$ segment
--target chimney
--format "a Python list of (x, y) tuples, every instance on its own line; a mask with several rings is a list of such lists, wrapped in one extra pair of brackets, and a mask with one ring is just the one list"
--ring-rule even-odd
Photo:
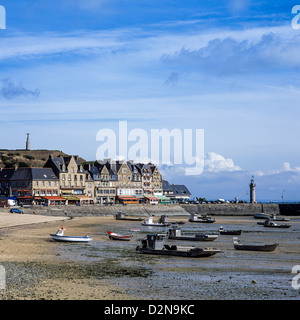
[(84, 165), (84, 169), (90, 171), (91, 167), (91, 164), (89, 163), (85, 164)]

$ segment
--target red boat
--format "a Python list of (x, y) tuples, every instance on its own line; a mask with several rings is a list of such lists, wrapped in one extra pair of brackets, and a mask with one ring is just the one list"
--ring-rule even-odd
[(129, 241), (130, 241), (130, 239), (134, 236), (132, 235), (126, 235), (118, 234), (113, 232), (107, 231), (108, 234), (110, 239), (114, 240)]

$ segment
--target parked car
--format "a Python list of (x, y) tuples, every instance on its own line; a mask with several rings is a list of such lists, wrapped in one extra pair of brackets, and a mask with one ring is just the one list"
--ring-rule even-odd
[(23, 211), (17, 208), (13, 208), (9, 211), (12, 213), (16, 213), (23, 214)]

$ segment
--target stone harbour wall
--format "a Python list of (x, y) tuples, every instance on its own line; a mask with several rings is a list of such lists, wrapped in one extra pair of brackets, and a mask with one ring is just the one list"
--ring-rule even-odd
[[(83, 216), (101, 216), (114, 215), (120, 211), (129, 216), (138, 216), (142, 217), (153, 216), (159, 216), (163, 214), (171, 216), (188, 216), (192, 213), (201, 214), (206, 214), (220, 216), (251, 216), (256, 213), (263, 212), (270, 214), (274, 213), (280, 215), (279, 204), (201, 204), (197, 205), (193, 204), (186, 204), (182, 205), (174, 204), (143, 205), (132, 204), (124, 205), (117, 204), (113, 205), (87, 205), (77, 206), (73, 205), (63, 206), (50, 206), (46, 207), (42, 206), (34, 206), (21, 208), (25, 214), (36, 214), (56, 216), (66, 216), (70, 217)], [(9, 211), (9, 209), (1, 209), (4, 210)]]

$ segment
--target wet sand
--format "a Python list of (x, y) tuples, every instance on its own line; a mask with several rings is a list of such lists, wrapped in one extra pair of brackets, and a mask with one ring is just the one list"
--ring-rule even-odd
[[(0, 298), (6, 300), (104, 300), (193, 299), (201, 300), (240, 299), (300, 299), (299, 291), (292, 288), (291, 283), (294, 276), (291, 272), (292, 267), (300, 263), (300, 217), (291, 217), (292, 228), (286, 229), (270, 229), (257, 225), (257, 221), (251, 217), (216, 217), (216, 224), (197, 224), (187, 223), (181, 226), (184, 232), (197, 232), (216, 233), (220, 225), (233, 229), (243, 229), (240, 239), (245, 241), (278, 242), (279, 246), (273, 253), (237, 251), (232, 246), (232, 236), (220, 236), (214, 242), (197, 242), (192, 244), (201, 247), (218, 247), (223, 252), (208, 258), (189, 258), (143, 255), (135, 251), (138, 241), (150, 232), (162, 232), (159, 228), (142, 227), (140, 222), (117, 221), (112, 217), (101, 217), (79, 217), (61, 222), (55, 221), (0, 229), (0, 263), (6, 270), (6, 290), (0, 290)], [(66, 228), (65, 235), (90, 235), (94, 240), (89, 244), (73, 244), (59, 243), (52, 240), (48, 234), (56, 232), (62, 223)], [(130, 228), (140, 228), (140, 232), (135, 233), (133, 240), (125, 243), (108, 239), (107, 230), (128, 234)], [(169, 220), (183, 220), (187, 221), (187, 217), (169, 217)], [(190, 241), (181, 244), (191, 245)]]

